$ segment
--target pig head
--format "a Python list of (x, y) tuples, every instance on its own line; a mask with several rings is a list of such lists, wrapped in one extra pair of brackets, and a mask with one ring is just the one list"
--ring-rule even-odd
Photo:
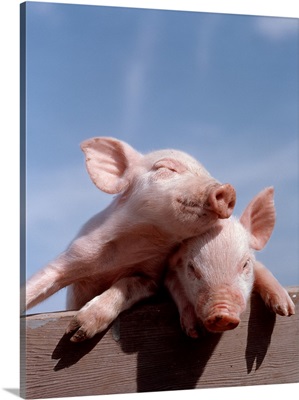
[[(273, 199), (273, 188), (266, 188), (253, 199), (243, 213), (240, 219), (233, 217), (220, 221), (205, 233), (197, 237), (186, 240), (172, 256), (169, 261), (169, 267), (165, 282), (167, 287), (178, 306), (182, 327), (190, 337), (198, 337), (197, 325), (203, 325), (206, 330), (213, 332), (221, 332), (236, 328), (240, 321), (240, 316), (246, 307), (247, 300), (254, 286), (255, 280), (255, 266), (258, 266), (258, 275), (261, 276), (261, 265), (255, 260), (254, 251), (263, 249), (271, 235), (275, 222), (275, 211)], [(294, 311), (294, 305), (284, 289), (274, 282), (275, 279), (268, 270), (267, 274), (270, 289), (275, 287), (278, 293), (270, 293), (270, 297), (281, 295), (280, 302), (280, 308), (285, 310), (281, 315), (291, 315)], [(257, 281), (262, 292), (266, 290), (267, 283), (263, 277)], [(264, 293), (264, 298), (268, 297), (269, 293)], [(279, 307), (274, 310), (278, 312)]]
[(87, 169), (92, 180), (99, 189), (107, 193), (118, 194), (113, 210), (121, 220), (130, 221), (132, 225), (143, 224), (151, 224), (168, 234), (170, 241), (174, 239), (185, 239), (206, 230), (216, 222), (218, 218), (228, 218), (232, 213), (236, 199), (234, 188), (228, 184), (223, 185), (216, 181), (199, 162), (184, 152), (168, 149), (153, 152), (143, 156), (126, 143), (110, 138), (93, 138), (82, 143), (81, 147), (85, 154)]
[(94, 184), (102, 191), (117, 195), (110, 205), (103, 211), (91, 218), (82, 228), (79, 233), (67, 249), (53, 261), (31, 278), (26, 284), (26, 308), (30, 308), (62, 288), (68, 285), (68, 309), (80, 309), (69, 326), (68, 331), (75, 331), (72, 341), (81, 341), (105, 329), (116, 318), (118, 314), (140, 300), (153, 294), (161, 276), (165, 260), (171, 250), (183, 240), (201, 234), (210, 228), (220, 219), (229, 218), (235, 205), (235, 191), (230, 184), (221, 184), (212, 177), (203, 166), (188, 154), (175, 150), (162, 150), (143, 155), (136, 151), (128, 144), (113, 138), (100, 137), (84, 141), (81, 146), (85, 155), (87, 170)]

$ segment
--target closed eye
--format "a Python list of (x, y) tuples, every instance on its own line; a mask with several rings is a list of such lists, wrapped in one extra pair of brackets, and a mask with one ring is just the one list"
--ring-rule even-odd
[(163, 168), (173, 172), (177, 172), (176, 169), (170, 166), (166, 165), (162, 165), (157, 168), (159, 169), (163, 169)]
[(153, 169), (156, 170), (165, 168), (166, 169), (173, 172), (181, 173), (185, 171), (187, 169), (186, 168), (182, 163), (177, 160), (176, 160), (169, 158), (163, 158), (154, 164)]
[(173, 172), (177, 172), (176, 168), (170, 163), (163, 162), (159, 162), (155, 164), (154, 167), (155, 170), (163, 169), (164, 168)]

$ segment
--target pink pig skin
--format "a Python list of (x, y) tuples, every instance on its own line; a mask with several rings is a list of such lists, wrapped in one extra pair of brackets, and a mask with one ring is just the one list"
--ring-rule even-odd
[(294, 305), (286, 291), (263, 265), (255, 260), (254, 250), (260, 250), (265, 246), (271, 235), (275, 222), (275, 211), (273, 199), (273, 188), (266, 188), (253, 199), (247, 207), (239, 220), (232, 216), (228, 219), (220, 221), (205, 233), (197, 237), (186, 240), (170, 258), (165, 284), (177, 305), (179, 310), (182, 328), (191, 337), (198, 337), (198, 327), (203, 325), (207, 331), (220, 332), (236, 328), (240, 321), (240, 315), (245, 309), (248, 298), (253, 288), (258, 291), (266, 303), (273, 311), (282, 315), (291, 315), (295, 313)]
[(228, 218), (231, 214), (235, 204), (235, 191), (231, 185), (227, 184), (222, 185), (209, 175), (203, 166), (187, 154), (174, 150), (162, 150), (143, 155), (124, 142), (111, 138), (100, 137), (87, 140), (80, 145), (85, 154), (87, 169), (92, 180), (99, 189), (107, 193), (118, 194), (109, 207), (89, 220), (66, 250), (53, 261), (31, 278), (26, 284), (26, 309), (32, 307), (64, 287), (69, 286), (67, 309), (80, 309), (68, 327), (67, 332), (75, 332), (70, 340), (81, 341), (105, 330), (118, 314), (140, 300), (154, 294), (159, 283), (167, 256), (174, 247), (183, 240), (202, 233), (214, 225), (219, 219)]

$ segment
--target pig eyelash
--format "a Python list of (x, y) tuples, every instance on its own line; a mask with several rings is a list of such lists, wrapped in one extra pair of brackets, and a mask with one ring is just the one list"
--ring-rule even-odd
[(172, 172), (178, 172), (173, 168), (165, 166), (161, 166), (161, 167), (158, 168), (164, 168)]

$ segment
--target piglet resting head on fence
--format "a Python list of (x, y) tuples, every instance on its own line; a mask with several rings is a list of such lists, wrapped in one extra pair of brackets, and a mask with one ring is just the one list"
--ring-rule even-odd
[(197, 337), (196, 325), (203, 325), (208, 331), (217, 332), (233, 329), (239, 324), (241, 313), (245, 310), (247, 300), (252, 290), (254, 279), (254, 250), (260, 250), (265, 246), (271, 235), (275, 222), (275, 211), (273, 199), (273, 188), (266, 188), (253, 199), (243, 213), (239, 220), (233, 216), (226, 220), (222, 220), (205, 233), (197, 237), (185, 241), (170, 259), (169, 264), (169, 269), (166, 279), (166, 285), (176, 301), (180, 314), (182, 327), (189, 336)]

